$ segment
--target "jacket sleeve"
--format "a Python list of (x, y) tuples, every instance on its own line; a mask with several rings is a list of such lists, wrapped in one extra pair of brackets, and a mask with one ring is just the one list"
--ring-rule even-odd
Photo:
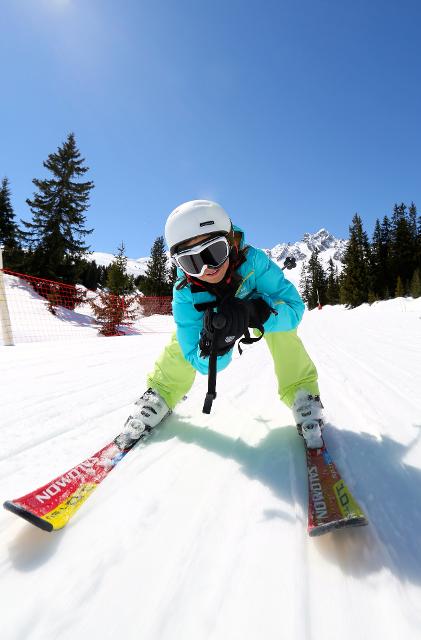
[(268, 257), (265, 252), (259, 249), (254, 249), (255, 254), (254, 259), (254, 265), (256, 288), (255, 294), (261, 297), (276, 311), (278, 315), (272, 314), (264, 324), (265, 331), (269, 332), (286, 331), (295, 329), (301, 321), (305, 308), (304, 302), (293, 284), (286, 279), (281, 268)]
[[(200, 356), (199, 340), (201, 331), (203, 326), (203, 312), (200, 312), (195, 309), (191, 293), (187, 288), (177, 291), (174, 287), (173, 298), (173, 314), (176, 325), (176, 333), (179, 344), (183, 354), (187, 361), (201, 374), (207, 375), (209, 368), (209, 357), (204, 358)], [(232, 349), (231, 351), (217, 358), (217, 371), (224, 369), (230, 362), (232, 358)]]

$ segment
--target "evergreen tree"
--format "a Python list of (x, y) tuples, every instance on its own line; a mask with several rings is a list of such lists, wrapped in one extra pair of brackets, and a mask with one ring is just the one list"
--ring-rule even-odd
[(122, 244), (118, 247), (118, 251), (112, 264), (110, 265), (107, 276), (106, 285), (107, 289), (112, 293), (116, 295), (125, 295), (133, 292), (135, 287), (134, 282), (134, 277), (127, 274), (127, 258), (125, 255), (125, 250), (124, 243), (120, 243)]
[(386, 216), (384, 216), (381, 228), (381, 237), (380, 242), (381, 246), (380, 251), (380, 263), (379, 267), (382, 269), (382, 276), (380, 280), (383, 284), (383, 289), (378, 292), (381, 299), (390, 299), (390, 292), (393, 291), (394, 279), (392, 264), (392, 236), (390, 219)]
[(339, 280), (338, 267), (334, 263), (332, 258), (330, 258), (328, 263), (327, 280), (327, 287), (326, 292), (327, 304), (334, 305), (339, 304), (340, 300)]
[(392, 219), (391, 233), (392, 237), (392, 268), (395, 280), (400, 276), (405, 293), (409, 290), (409, 283), (415, 267), (414, 256), (416, 238), (413, 238), (411, 231), (410, 222), (407, 215), (407, 209), (405, 203), (399, 205), (395, 204)]
[(124, 333), (121, 329), (121, 326), (130, 326), (137, 318), (139, 314), (139, 301), (137, 295), (128, 296), (116, 295), (108, 291), (99, 291), (96, 298), (88, 301), (94, 313), (96, 319), (100, 327), (100, 334), (106, 336), (122, 335)]
[(177, 281), (178, 276), (177, 273), (177, 266), (173, 263), (170, 268), (170, 272), (169, 283), (171, 289), (171, 293), (172, 293), (172, 289)]
[(145, 289), (145, 280), (146, 280), (144, 275), (140, 275), (135, 278), (135, 285), (138, 289), (139, 291), (143, 293)]
[(312, 253), (307, 265), (306, 272), (307, 270), (307, 287), (308, 285), (307, 304), (309, 309), (313, 309), (319, 304), (323, 305), (327, 303), (327, 279), (322, 266), (319, 260), (319, 251), (315, 249)]
[(389, 296), (388, 292), (392, 287), (395, 280), (392, 267), (391, 250), (391, 228), (389, 218), (385, 216), (381, 225), (377, 218), (372, 239), (370, 255), (370, 284), (369, 289), (372, 291), (371, 300), (387, 299)]
[(401, 278), (402, 277), (398, 276), (395, 291), (395, 297), (402, 297), (404, 296), (406, 292)]
[(414, 202), (411, 202), (411, 204), (408, 209), (408, 219), (410, 230), (410, 232), (412, 236), (416, 241), (417, 237), (417, 210), (416, 206)]
[(139, 313), (139, 300), (138, 295), (127, 295), (134, 291), (134, 280), (133, 276), (128, 275), (126, 271), (127, 265), (127, 258), (125, 255), (125, 248), (122, 242), (114, 259), (108, 270), (107, 275), (106, 286), (107, 290), (99, 292), (96, 299), (89, 301), (94, 313), (97, 321), (100, 326), (100, 334), (107, 336), (118, 335), (122, 334), (121, 325), (130, 325), (135, 321)]
[(414, 264), (414, 269), (421, 269), (421, 215), (418, 215), (416, 206), (414, 202), (412, 202), (409, 208), (409, 221), (411, 232), (413, 238)]
[(3, 247), (4, 266), (15, 271), (24, 271), (25, 254), (21, 245), (21, 233), (15, 221), (15, 216), (11, 202), (11, 196), (8, 178), (4, 177), (1, 183), (0, 192), (0, 243)]
[(410, 287), (410, 293), (412, 297), (417, 298), (421, 296), (421, 284), (420, 269), (417, 268), (414, 272), (411, 282)]
[(43, 165), (53, 176), (48, 179), (34, 179), (33, 183), (38, 189), (32, 200), (26, 199), (33, 216), (33, 222), (24, 222), (26, 229), (24, 235), (28, 248), (32, 251), (31, 271), (36, 275), (53, 279), (59, 279), (65, 282), (76, 282), (82, 259), (89, 249), (84, 243), (85, 237), (93, 231), (85, 228), (86, 219), (84, 212), (88, 209), (90, 192), (94, 185), (91, 181), (79, 181), (88, 170), (77, 148), (74, 134), (72, 132), (56, 153), (51, 153)]
[(304, 262), (302, 266), (300, 277), (299, 286), (299, 291), (304, 301), (308, 303), (310, 296), (310, 292), (309, 279), (307, 269), (307, 264)]
[(16, 223), (15, 222), (15, 216), (11, 202), (11, 196), (8, 178), (4, 177), (1, 183), (0, 192), (0, 242), (6, 250), (9, 249), (17, 249), (19, 246), (19, 231)]
[(79, 275), (78, 282), (83, 285), (88, 289), (96, 291), (100, 284), (105, 285), (105, 280), (102, 279), (102, 274), (104, 267), (98, 266), (95, 260), (89, 262), (84, 259)]
[(98, 269), (98, 287), (103, 288), (105, 289), (108, 276), (108, 274), (110, 267), (103, 266), (99, 266)]
[(385, 278), (386, 276), (384, 268), (382, 236), (381, 225), (377, 218), (375, 225), (371, 247), (371, 273), (372, 287), (374, 294), (380, 298), (386, 288)]
[(154, 242), (151, 251), (151, 255), (146, 272), (142, 290), (145, 295), (156, 296), (162, 296), (171, 295), (172, 287), (170, 280), (170, 275), (167, 268), (167, 257), (165, 249), (164, 238), (160, 235)]
[(341, 302), (350, 306), (355, 307), (367, 301), (370, 288), (370, 247), (367, 235), (363, 229), (361, 217), (355, 213), (350, 228), (350, 236), (347, 248), (343, 260), (344, 266), (341, 279), (340, 296)]

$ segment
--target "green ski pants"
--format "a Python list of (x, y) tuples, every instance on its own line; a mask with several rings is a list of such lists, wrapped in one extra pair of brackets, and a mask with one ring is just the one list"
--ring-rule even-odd
[[(278, 392), (280, 398), (287, 406), (292, 407), (297, 390), (304, 389), (315, 396), (319, 393), (316, 368), (306, 351), (303, 344), (297, 334), (296, 330), (291, 331), (267, 333), (264, 337), (271, 353), (274, 362), (275, 372), (278, 382)], [(156, 362), (153, 372), (148, 375), (147, 385), (157, 391), (172, 410), (193, 385), (196, 373), (195, 369), (184, 357), (174, 332), (170, 342), (166, 347)]]

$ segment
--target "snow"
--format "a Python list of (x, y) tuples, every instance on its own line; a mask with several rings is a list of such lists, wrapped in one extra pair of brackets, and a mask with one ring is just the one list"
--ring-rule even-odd
[[(306, 532), (306, 481), (303, 451), (289, 411), (277, 398), (272, 362), (263, 340), (245, 349), (217, 379), (218, 396), (209, 417), (201, 412), (208, 380), (200, 374), (186, 399), (144, 445), (130, 452), (61, 532), (45, 533), (3, 510), (0, 516), (0, 576), (2, 611), (2, 640), (68, 640), (76, 638), (167, 640), (279, 640), (365, 640), (370, 638), (419, 640), (421, 625), (421, 384), (421, 299), (399, 299), (350, 310), (337, 306), (306, 313), (299, 332), (319, 370), (322, 395), (328, 421), (324, 437), (338, 467), (370, 521), (370, 526), (309, 539)], [(18, 497), (57, 476), (100, 449), (120, 431), (136, 400), (145, 388), (145, 379), (173, 329), (173, 318), (152, 316), (142, 334), (115, 338), (77, 338), (0, 346), (2, 429), (0, 460), (1, 501)]]

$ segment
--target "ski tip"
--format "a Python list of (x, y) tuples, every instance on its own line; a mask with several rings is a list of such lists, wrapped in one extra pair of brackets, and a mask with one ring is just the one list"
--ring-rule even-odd
[(357, 526), (363, 526), (368, 525), (368, 520), (363, 516), (356, 517), (340, 520), (330, 522), (316, 526), (308, 531), (310, 537), (316, 537), (335, 530), (347, 528)]
[(21, 506), (11, 501), (7, 501), (2, 505), (5, 509), (19, 516), (27, 521), (32, 524), (45, 531), (51, 532), (53, 529), (53, 525), (46, 520), (27, 510)]

